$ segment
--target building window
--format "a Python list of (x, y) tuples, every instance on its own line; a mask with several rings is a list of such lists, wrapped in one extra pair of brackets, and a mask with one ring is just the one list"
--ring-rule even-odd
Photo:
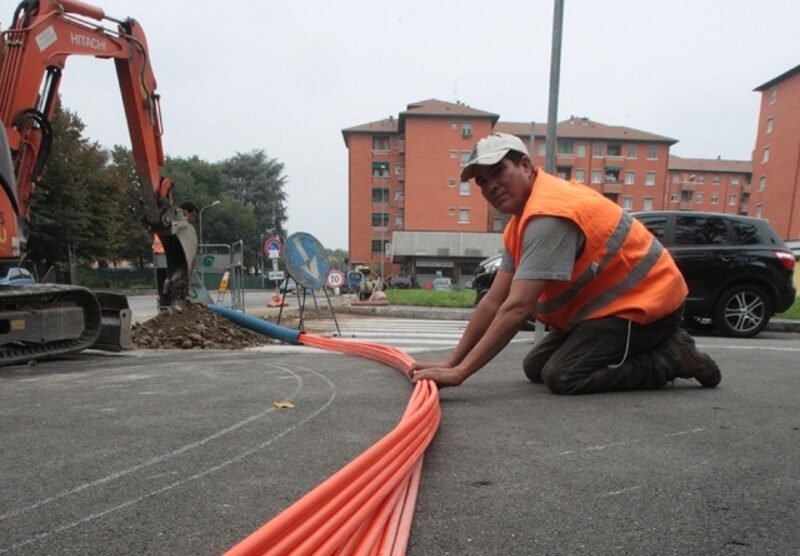
[(459, 195), (462, 196), (468, 196), (471, 194), (470, 187), (470, 183), (468, 182), (461, 182), (459, 188)]
[(680, 181), (680, 174), (676, 173), (672, 173), (671, 175), (671, 179), (672, 183), (679, 183)]
[(762, 218), (763, 214), (763, 204), (758, 204), (756, 205), (755, 216), (757, 218)]
[(647, 172), (645, 175), (645, 185), (648, 186), (654, 186), (656, 181), (656, 174), (653, 172)]
[(389, 199), (389, 188), (372, 188), (372, 203), (387, 203)]
[(389, 178), (389, 162), (372, 162), (372, 174), (373, 178)]
[(699, 174), (701, 175), (697, 175), (696, 178), (697, 183), (704, 184), (706, 180), (704, 174)]
[(593, 151), (593, 155), (596, 156), (603, 156), (604, 154), (604, 149), (605, 145), (602, 143), (595, 143), (594, 146)]
[(739, 185), (740, 183), (740, 176), (738, 175), (732, 175), (731, 178), (731, 184), (734, 185)]
[(760, 192), (766, 190), (767, 180), (766, 176), (761, 176), (759, 179), (759, 184), (758, 191)]
[(538, 153), (541, 157), (546, 155), (546, 143), (547, 142), (543, 141), (539, 143), (538, 149)]
[(649, 146), (648, 149), (647, 159), (649, 160), (653, 160), (657, 159), (657, 147), (653, 146)]
[(399, 201), (404, 200), (404, 191), (402, 190), (395, 190), (395, 194), (394, 197), (395, 201)]
[(737, 201), (737, 196), (736, 194), (733, 194), (729, 195), (729, 205), (734, 206), (736, 205)]
[(558, 149), (557, 154), (562, 155), (573, 155), (573, 143), (570, 141), (558, 141), (557, 146)]
[(617, 157), (621, 156), (622, 152), (622, 145), (614, 143), (609, 143), (607, 153), (608, 156), (613, 156)]
[(670, 198), (670, 202), (673, 203), (673, 204), (678, 202), (679, 198), (679, 194), (676, 192), (672, 192)]
[(704, 195), (702, 192), (698, 192), (695, 197), (695, 204), (702, 204), (703, 202)]
[(635, 159), (637, 155), (637, 149), (635, 145), (629, 145), (627, 149), (627, 157)]
[(389, 240), (384, 238), (385, 239), (372, 239), (371, 244), (371, 252), (374, 254), (384, 254), (386, 250), (386, 245)]
[(569, 180), (571, 179), (572, 169), (571, 167), (557, 167), (557, 171), (556, 173), (557, 177), (558, 177), (565, 180)]
[(627, 171), (625, 175), (625, 184), (628, 185), (634, 185), (635, 183), (635, 172), (631, 171)]
[(764, 147), (762, 155), (762, 163), (767, 163), (769, 160), (769, 154), (770, 148), (768, 147)]
[(585, 170), (583, 169), (576, 169), (575, 178), (578, 183), (585, 183)]
[(402, 175), (404, 172), (404, 165), (402, 164), (395, 164), (395, 175)]
[(471, 151), (461, 151), (460, 163), (461, 167), (465, 167), (468, 163), (471, 156)]
[(774, 118), (771, 117), (767, 119), (766, 126), (766, 134), (768, 134), (772, 133), (773, 127)]
[(389, 214), (384, 212), (379, 213), (372, 213), (372, 228), (385, 228), (388, 226), (389, 218)]
[(719, 194), (715, 193), (712, 193), (710, 197), (710, 204), (714, 205), (718, 205), (719, 203)]
[(372, 139), (372, 151), (389, 151), (389, 138), (382, 136), (374, 136)]
[(577, 157), (581, 157), (581, 158), (586, 156), (586, 145), (581, 143), (576, 145), (576, 153)]
[(690, 203), (692, 199), (693, 192), (690, 190), (682, 190), (680, 193), (682, 203)]
[(464, 224), (469, 223), (470, 219), (470, 209), (466, 208), (459, 209), (458, 223), (460, 224)]
[(457, 130), (458, 128), (458, 123), (456, 122), (451, 122), (451, 129), (453, 130)]
[(777, 87), (773, 87), (770, 91), (769, 104), (773, 104), (776, 102), (777, 98)]
[(456, 179), (450, 179), (449, 182), (449, 187), (451, 188), (455, 188), (456, 186)]
[(448, 216), (455, 216), (456, 212), (456, 209), (452, 207), (451, 207), (449, 208), (448, 209)]
[(623, 199), (623, 208), (626, 210), (633, 210), (633, 197), (631, 196), (625, 196)]
[(720, 183), (721, 179), (721, 178), (720, 174), (714, 174), (712, 180), (713, 184), (717, 185)]
[(450, 150), (450, 159), (455, 160), (456, 160), (458, 155), (456, 150)]
[(600, 184), (602, 179), (602, 174), (600, 170), (592, 170), (592, 177), (591, 179), (593, 184)]
[(472, 137), (472, 124), (470, 123), (463, 123), (462, 126), (462, 138), (463, 138), (467, 139)]
[(605, 172), (605, 183), (620, 183), (620, 170), (615, 168), (613, 169), (607, 168)]
[(496, 232), (502, 232), (505, 226), (504, 218), (502, 217), (495, 216), (493, 220), (493, 231)]
[(398, 214), (396, 215), (395, 216), (395, 227), (398, 228), (403, 228), (404, 218), (403, 214)]
[(644, 200), (643, 206), (643, 210), (648, 211), (652, 211), (653, 209), (653, 198), (651, 197), (645, 197)]

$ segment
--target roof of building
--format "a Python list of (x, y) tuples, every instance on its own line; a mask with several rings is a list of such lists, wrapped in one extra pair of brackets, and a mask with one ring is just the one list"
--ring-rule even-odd
[(698, 172), (742, 173), (752, 173), (753, 166), (751, 161), (714, 159), (704, 159), (682, 158), (670, 154), (668, 166), (669, 170), (691, 171)]
[[(583, 139), (596, 139), (628, 141), (638, 141), (656, 143), (664, 143), (675, 144), (679, 140), (623, 126), (611, 126), (582, 117), (571, 116), (570, 119), (557, 123), (556, 135), (560, 138)], [(498, 122), (494, 131), (509, 133), (522, 137), (530, 137), (531, 123), (521, 122)], [(547, 123), (536, 123), (535, 128), (535, 137), (545, 137), (547, 132)]]
[(421, 101), (415, 102), (408, 104), (407, 109), (399, 114), (399, 130), (402, 134), (404, 130), (405, 120), (409, 117), (427, 117), (431, 118), (452, 117), (484, 118), (490, 119), (494, 125), (499, 118), (499, 115), (492, 113), (472, 108), (464, 103), (459, 102), (453, 103), (442, 101), (435, 99), (428, 99)]
[(394, 117), (390, 116), (389, 118), (368, 123), (341, 130), (343, 134), (354, 133), (368, 133), (372, 134), (377, 133), (396, 133), (398, 130), (398, 122)]
[(754, 91), (762, 91), (766, 89), (770, 88), (780, 82), (800, 72), (800, 65), (798, 65), (793, 68), (774, 78), (759, 86), (754, 89)]

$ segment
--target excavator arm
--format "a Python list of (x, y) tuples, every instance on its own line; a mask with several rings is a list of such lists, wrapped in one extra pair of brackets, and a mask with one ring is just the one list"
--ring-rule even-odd
[[(164, 155), (161, 138), (163, 130), (159, 100), (145, 36), (141, 26), (131, 18), (120, 20), (107, 16), (102, 9), (76, 0), (23, 0), (15, 11), (11, 26), (3, 32), (0, 56), (0, 114), (7, 142), (0, 157), (0, 183), (5, 194), (0, 196), (0, 260), (18, 258), (24, 246), (30, 214), (31, 197), (40, 178), (52, 139), (50, 121), (53, 116), (62, 75), (68, 56), (87, 56), (114, 60), (134, 156), (140, 180), (145, 223), (161, 239), (167, 260), (169, 293), (174, 303), (182, 301), (188, 293), (197, 249), (197, 237), (183, 210), (172, 203), (172, 181), (161, 176)], [(103, 22), (113, 22), (115, 29), (104, 27)]]

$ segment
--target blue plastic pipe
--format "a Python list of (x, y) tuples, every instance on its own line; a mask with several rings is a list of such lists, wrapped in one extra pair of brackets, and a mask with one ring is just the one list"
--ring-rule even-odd
[(214, 304), (209, 304), (208, 308), (213, 311), (244, 327), (287, 343), (298, 345), (300, 344), (299, 339), (300, 331), (293, 329), (277, 325), (267, 321), (254, 317), (248, 315), (242, 312)]

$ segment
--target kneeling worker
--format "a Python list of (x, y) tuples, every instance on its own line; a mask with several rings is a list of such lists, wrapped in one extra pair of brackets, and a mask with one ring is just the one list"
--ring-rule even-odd
[(503, 262), (489, 291), (477, 307), (455, 351), (444, 362), (415, 364), (411, 380), (431, 379), (441, 387), (458, 385), (489, 362), (515, 335), (524, 319), (530, 315), (552, 328), (524, 359), (523, 370), (532, 382), (545, 384), (556, 394), (580, 394), (615, 390), (656, 389), (677, 378), (695, 379), (704, 387), (714, 387), (722, 380), (719, 368), (708, 355), (697, 352), (692, 338), (679, 327), (688, 288), (669, 253), (645, 227), (618, 206), (589, 187), (553, 177), (534, 166), (522, 141), (513, 135), (495, 133), (479, 141), (461, 175), (461, 181), (474, 180), (486, 200), (499, 211), (512, 216), (504, 232)]

